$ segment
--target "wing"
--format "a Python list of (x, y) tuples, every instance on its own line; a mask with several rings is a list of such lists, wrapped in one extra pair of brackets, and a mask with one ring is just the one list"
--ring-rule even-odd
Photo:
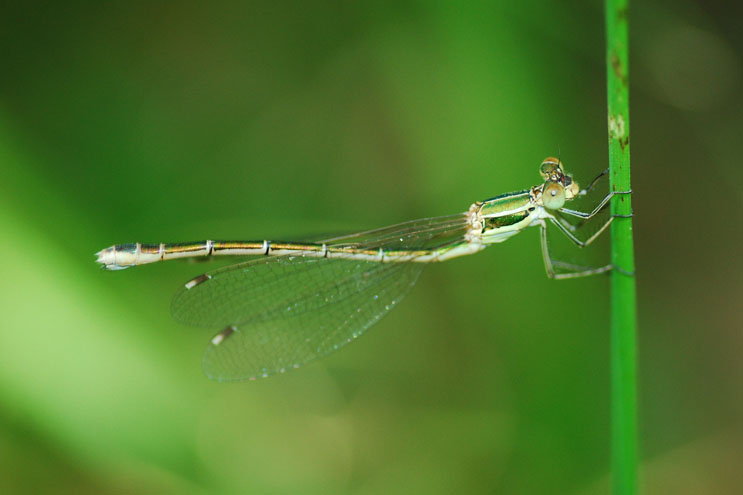
[[(384, 264), (362, 261), (277, 257), (249, 267), (251, 283), (261, 285), (264, 281), (268, 282), (255, 307), (261, 309), (249, 319), (242, 321), (231, 321), (227, 315), (222, 321), (229, 325), (227, 333), (221, 332), (207, 348), (203, 362), (204, 371), (210, 378), (220, 381), (235, 381), (267, 376), (297, 367), (340, 348), (356, 338), (390, 311), (411, 290), (425, 264), (397, 263)], [(216, 281), (241, 285), (243, 266), (217, 276)]]
[(462, 239), (469, 228), (467, 213), (452, 215), (414, 220), (382, 228), (333, 238), (321, 241), (331, 246), (348, 247), (361, 247), (367, 249), (382, 248), (392, 250), (411, 249), (409, 250), (432, 249), (439, 248)]
[[(356, 338), (390, 311), (409, 292), (426, 264), (407, 262), (382, 263), (362, 260), (287, 256), (265, 257), (223, 268), (197, 278), (198, 283), (182, 288), (175, 296), (171, 308), (174, 319), (189, 325), (224, 329), (213, 338), (204, 356), (203, 367), (208, 377), (220, 381), (234, 381), (269, 376), (301, 365), (338, 349)], [(460, 241), (466, 232), (466, 216), (459, 215), (414, 221), (386, 228), (327, 240), (328, 245), (398, 250), (403, 249), (432, 249)]]
[[(361, 272), (376, 272), (379, 268), (376, 262), (361, 263), (356, 260), (344, 260), (294, 256), (262, 257), (230, 266), (201, 275), (181, 289), (175, 296), (171, 306), (172, 313), (176, 320), (188, 325), (212, 328), (269, 318), (271, 313), (268, 309), (272, 304), (310, 299), (315, 294), (332, 289), (334, 283), (341, 283), (347, 278)], [(455, 216), (419, 220), (373, 231), (330, 239), (325, 242), (329, 245), (391, 250), (415, 250), (440, 248), (461, 241), (467, 231), (466, 216)], [(399, 263), (384, 264), (390, 271)]]

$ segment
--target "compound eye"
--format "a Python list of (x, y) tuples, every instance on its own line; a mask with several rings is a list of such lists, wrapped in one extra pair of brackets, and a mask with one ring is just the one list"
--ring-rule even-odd
[(542, 163), (540, 167), (540, 173), (544, 180), (558, 180), (563, 174), (561, 163), (557, 158), (553, 157), (547, 157)]
[(562, 207), (565, 203), (565, 190), (561, 184), (554, 182), (547, 182), (544, 187), (542, 194), (542, 199), (544, 207), (552, 210), (556, 210)]

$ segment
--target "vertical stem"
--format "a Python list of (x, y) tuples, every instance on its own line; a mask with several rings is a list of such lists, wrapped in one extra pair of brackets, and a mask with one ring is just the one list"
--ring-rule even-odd
[[(636, 354), (636, 296), (635, 287), (632, 218), (616, 217), (611, 226), (611, 255), (614, 268), (611, 279), (611, 454), (612, 490), (614, 495), (635, 495), (638, 489), (637, 474)], [(630, 191), (630, 154), (628, 42), (628, 0), (606, 0), (606, 52), (609, 154), (611, 185), (613, 191)], [(619, 194), (611, 199), (611, 214), (616, 215), (628, 215), (632, 213), (630, 194)]]

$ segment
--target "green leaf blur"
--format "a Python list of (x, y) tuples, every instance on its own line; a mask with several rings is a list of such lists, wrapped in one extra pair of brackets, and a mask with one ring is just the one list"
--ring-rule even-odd
[[(0, 10), (0, 314), (0, 490), (4, 493), (521, 493), (609, 493), (609, 278), (549, 281), (542, 266), (537, 228), (473, 256), (429, 267), (401, 306), (342, 352), (283, 376), (230, 386), (211, 382), (200, 372), (201, 355), (213, 333), (180, 326), (169, 316), (169, 302), (178, 287), (207, 265), (169, 262), (109, 274), (96, 268), (93, 253), (114, 243), (266, 238), (289, 239), (372, 228), (416, 218), (465, 211), (473, 201), (537, 184), (540, 160), (557, 153), (580, 184), (607, 167), (603, 13), (601, 2), (539, 2), (461, 5), (454, 2), (96, 2), (20, 3)], [(735, 178), (743, 122), (740, 29), (729, 5), (658, 1), (633, 4), (631, 21), (634, 220), (639, 313), (640, 487), (647, 493), (735, 493), (743, 484), (737, 448), (743, 440), (740, 225), (743, 202)]]

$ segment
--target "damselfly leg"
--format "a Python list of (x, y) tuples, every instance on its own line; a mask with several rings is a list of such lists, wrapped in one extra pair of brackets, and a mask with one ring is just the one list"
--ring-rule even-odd
[[(612, 191), (607, 194), (594, 206), (586, 208), (588, 212), (577, 209), (562, 208), (553, 211), (548, 219), (562, 234), (574, 244), (580, 247), (585, 247), (593, 243), (609, 226), (617, 218), (625, 218), (632, 215), (616, 215), (602, 216), (600, 219), (596, 217), (609, 207), (611, 199), (616, 195), (631, 194), (631, 191)], [(546, 270), (549, 277), (557, 279), (582, 277), (605, 273), (615, 268), (610, 264), (595, 266), (588, 266), (562, 261), (554, 258), (550, 253), (546, 221), (542, 221), (540, 227), (541, 246)], [(584, 189), (579, 192), (578, 197), (586, 197), (602, 180), (608, 178), (608, 169), (600, 174)], [(600, 220), (598, 227), (594, 225), (592, 229), (585, 228), (592, 220)], [(577, 222), (570, 222), (565, 216), (577, 218)]]
[[(580, 209), (560, 208), (559, 213), (575, 217), (580, 220), (574, 223), (567, 220), (561, 215), (555, 215), (558, 222), (566, 229), (575, 232), (579, 229), (589, 220), (601, 212), (605, 208), (609, 206), (611, 198), (617, 195), (631, 194), (631, 191), (613, 191), (606, 194), (594, 207), (588, 207), (589, 211), (581, 211)], [(577, 198), (586, 198), (591, 192), (595, 190), (598, 184), (603, 184), (608, 178), (609, 170), (606, 169), (593, 179), (589, 185), (578, 193)], [(612, 215), (595, 231), (600, 233), (612, 222), (614, 218), (625, 218), (629, 216), (625, 215)], [(575, 243), (581, 246), (590, 244), (590, 236), (586, 239)]]
[(550, 252), (546, 222), (543, 219), (540, 226), (540, 235), (541, 247), (545, 269), (548, 276), (554, 279), (560, 279), (584, 277), (604, 273), (609, 271), (613, 268), (611, 264), (597, 267), (592, 267), (580, 265), (563, 261), (553, 258)]

